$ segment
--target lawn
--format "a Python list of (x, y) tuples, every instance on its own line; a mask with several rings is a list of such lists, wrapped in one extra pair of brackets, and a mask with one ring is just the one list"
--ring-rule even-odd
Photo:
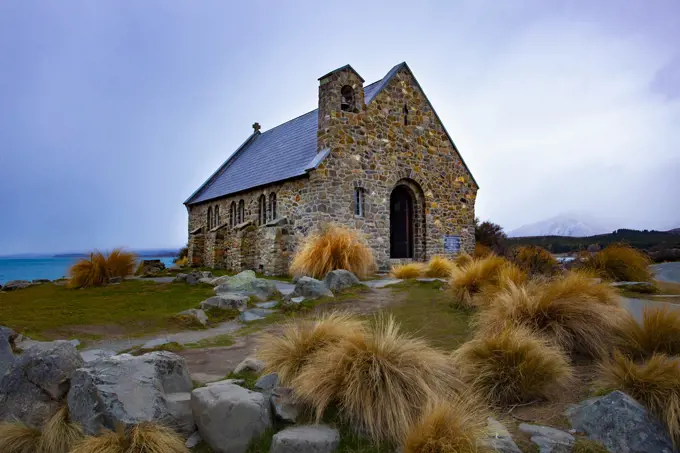
[(17, 291), (0, 294), (0, 323), (35, 339), (56, 339), (70, 336), (82, 339), (121, 335), (139, 335), (161, 330), (178, 330), (168, 321), (171, 316), (181, 311), (198, 306), (201, 301), (213, 295), (213, 288), (206, 285), (191, 286), (181, 283), (160, 284), (146, 281), (129, 280), (120, 284), (94, 288), (70, 289), (60, 285), (46, 284), (33, 286)]

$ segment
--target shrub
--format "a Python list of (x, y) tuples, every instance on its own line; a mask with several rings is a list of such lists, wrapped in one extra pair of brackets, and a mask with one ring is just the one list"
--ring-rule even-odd
[(478, 301), (473, 300), (484, 290), (493, 292), (493, 287), (498, 285), (507, 278), (511, 279), (518, 278), (521, 273), (514, 269), (507, 261), (500, 257), (491, 255), (486, 258), (474, 259), (466, 266), (454, 268), (451, 274), (450, 285), (454, 295), (454, 303), (460, 307), (469, 308), (477, 305)]
[(417, 262), (413, 262), (411, 263), (397, 265), (393, 266), (390, 273), (391, 277), (399, 279), (412, 279), (422, 277), (426, 270), (425, 264)]
[(115, 248), (106, 258), (106, 264), (109, 277), (125, 277), (132, 274), (135, 270), (136, 260), (136, 256), (130, 252), (126, 252), (120, 248)]
[(79, 425), (70, 421), (69, 414), (67, 406), (63, 406), (48, 420), (43, 428), (40, 440), (40, 453), (67, 453), (84, 438), (83, 428)]
[(579, 271), (570, 271), (558, 278), (554, 278), (542, 287), (546, 299), (554, 299), (579, 298), (601, 304), (619, 307), (620, 303), (620, 297), (616, 289), (605, 283), (600, 282), (587, 272)]
[(676, 447), (680, 442), (680, 358), (670, 358), (661, 354), (655, 354), (647, 361), (641, 364), (637, 364), (616, 351), (613, 358), (601, 364), (598, 385), (602, 391), (620, 389), (645, 406), (656, 416), (665, 423), (673, 441)]
[(74, 264), (69, 271), (70, 278), (68, 286), (72, 288), (77, 288), (93, 286), (100, 286), (106, 284), (109, 278), (109, 273), (106, 261), (106, 257), (100, 252), (93, 252), (88, 259), (82, 259)]
[(494, 254), (493, 250), (489, 247), (483, 244), (479, 243), (477, 243), (474, 250), (473, 254), (473, 258), (483, 258), (488, 257)]
[(433, 256), (427, 264), (427, 267), (425, 271), (425, 276), (432, 278), (449, 278), (453, 269), (456, 266), (453, 262), (445, 257), (439, 256)]
[(615, 281), (652, 281), (652, 276), (648, 267), (652, 262), (644, 253), (629, 246), (621, 244), (613, 244), (592, 255), (587, 255), (580, 265), (583, 268), (594, 271), (603, 278)]
[(292, 322), (282, 328), (279, 334), (267, 334), (262, 336), (258, 344), (257, 355), (265, 364), (265, 372), (276, 372), (284, 385), (289, 385), (299, 373), (314, 352), (330, 344), (335, 343), (346, 337), (361, 335), (365, 328), (364, 323), (349, 314), (334, 312), (312, 321)]
[(130, 443), (129, 452), (140, 453), (189, 453), (189, 450), (185, 447), (184, 440), (176, 433), (172, 429), (159, 425), (151, 423), (142, 423), (133, 427), (130, 431)]
[(322, 227), (320, 231), (307, 237), (299, 247), (291, 263), (290, 270), (291, 275), (307, 275), (321, 280), (328, 272), (338, 269), (345, 269), (352, 272), (360, 278), (366, 278), (375, 271), (376, 265), (372, 250), (368, 247), (358, 231), (343, 226), (331, 224)]
[(536, 400), (551, 400), (563, 393), (572, 380), (573, 376), (568, 357), (562, 350), (524, 327), (513, 326), (492, 335), (478, 337), (464, 344), (454, 353), (454, 357), (465, 381), (469, 383), (481, 394), (486, 395), (491, 403), (497, 405), (506, 405), (530, 402)]
[(487, 221), (480, 223), (478, 219), (475, 218), (475, 238), (476, 242), (492, 249), (496, 252), (502, 252), (507, 237), (500, 225)]
[(180, 261), (186, 259), (185, 263), (186, 261), (188, 264), (188, 244), (180, 249), (177, 256), (174, 261), (174, 263), (179, 265), (181, 266), (179, 263)]
[(632, 316), (628, 316), (622, 326), (622, 343), (619, 349), (632, 356), (638, 358), (649, 357), (656, 353), (672, 355), (680, 355), (680, 311), (672, 310), (666, 307), (660, 308), (648, 307), (644, 309), (642, 323), (638, 323)]
[(41, 432), (37, 429), (28, 426), (19, 422), (2, 422), (0, 425), (0, 452), (5, 453), (33, 453), (38, 452), (41, 436)]
[(570, 353), (578, 353), (593, 357), (600, 357), (605, 355), (617, 340), (617, 333), (626, 314), (625, 310), (617, 305), (600, 303), (593, 295), (575, 293), (562, 279), (546, 283), (532, 282), (525, 285), (508, 284), (494, 295), (493, 300), (479, 315), (476, 322), (481, 331), (487, 334), (497, 333), (512, 325), (520, 325), (540, 334)]
[(454, 260), (454, 262), (455, 266), (459, 266), (460, 267), (468, 265), (473, 259), (468, 253), (462, 252), (464, 253), (458, 254)]
[(377, 320), (372, 330), (366, 333), (343, 337), (337, 342), (318, 350), (309, 360), (291, 386), (298, 397), (315, 411), (318, 421), (330, 405), (337, 405), (341, 417), (376, 441), (401, 442), (410, 426), (416, 422), (426, 402), (436, 395), (447, 396), (453, 394), (460, 384), (449, 357), (429, 347), (424, 341), (402, 334), (392, 317)]
[(558, 262), (548, 250), (537, 246), (530, 245), (526, 246), (518, 246), (513, 248), (510, 253), (511, 260), (520, 267), (523, 271), (532, 276), (537, 275), (548, 276), (552, 276), (559, 273), (560, 267)]
[(481, 440), (488, 436), (487, 431), (486, 412), (475, 398), (466, 398), (456, 397), (449, 401), (440, 401), (429, 404), (416, 424), (409, 429), (404, 442), (404, 453), (478, 453), (490, 451), (481, 446)]
[(189, 262), (188, 263), (188, 258), (189, 257), (185, 256), (181, 258), (179, 258), (173, 263), (180, 267), (184, 267), (188, 266)]

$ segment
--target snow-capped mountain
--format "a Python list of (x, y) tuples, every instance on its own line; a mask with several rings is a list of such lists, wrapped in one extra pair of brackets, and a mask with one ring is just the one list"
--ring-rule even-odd
[(561, 215), (549, 219), (522, 226), (508, 233), (509, 237), (544, 236), (560, 236), (585, 237), (612, 232), (613, 230), (593, 219), (585, 219), (581, 216), (565, 215)]

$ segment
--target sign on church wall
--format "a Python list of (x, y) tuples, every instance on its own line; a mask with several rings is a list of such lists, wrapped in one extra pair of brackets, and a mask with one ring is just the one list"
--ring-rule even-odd
[(460, 251), (461, 240), (460, 236), (454, 236), (444, 235), (444, 252), (449, 253), (458, 254)]

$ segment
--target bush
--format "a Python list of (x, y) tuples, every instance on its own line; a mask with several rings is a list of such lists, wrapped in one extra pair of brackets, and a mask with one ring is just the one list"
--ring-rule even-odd
[(184, 267), (188, 266), (189, 262), (188, 263), (188, 258), (186, 255), (185, 257), (179, 258), (173, 263), (179, 267)]
[(34, 453), (39, 452), (41, 433), (38, 429), (33, 428), (19, 422), (2, 422), (0, 425), (0, 452), (5, 453)]
[(329, 406), (336, 405), (342, 418), (377, 441), (401, 442), (410, 426), (416, 422), (426, 402), (438, 395), (445, 398), (458, 389), (460, 384), (449, 357), (429, 347), (424, 341), (402, 334), (392, 317), (378, 320), (370, 332), (345, 337), (317, 351), (309, 360), (291, 386), (299, 398), (313, 409), (319, 421)]
[(425, 271), (425, 276), (431, 278), (450, 278), (452, 270), (456, 266), (453, 262), (445, 257), (439, 256), (433, 256), (427, 264), (427, 267)]
[(307, 237), (299, 247), (291, 263), (290, 270), (291, 275), (305, 275), (320, 279), (324, 278), (327, 273), (333, 270), (340, 269), (348, 270), (363, 279), (375, 272), (376, 264), (372, 251), (361, 237), (359, 232), (340, 225), (326, 225), (318, 232)]
[(363, 322), (348, 314), (334, 312), (312, 321), (292, 322), (282, 328), (279, 334), (266, 334), (261, 337), (258, 344), (257, 355), (265, 364), (265, 373), (276, 372), (284, 385), (289, 385), (300, 372), (309, 359), (311, 354), (324, 347), (337, 342), (346, 337), (352, 337), (363, 334), (365, 327)]
[(441, 401), (429, 404), (417, 423), (409, 429), (404, 442), (403, 453), (480, 453), (489, 451), (481, 446), (481, 441), (488, 436), (487, 430), (486, 412), (475, 398), (466, 398), (456, 397), (449, 401)]
[(68, 286), (72, 288), (77, 288), (103, 285), (107, 283), (110, 277), (106, 261), (106, 257), (100, 252), (93, 252), (88, 259), (82, 259), (74, 264), (69, 271), (70, 278)]
[(483, 244), (479, 243), (477, 243), (474, 250), (473, 254), (473, 258), (485, 258), (495, 254), (494, 253), (493, 250), (489, 247)]
[(464, 253), (458, 254), (454, 260), (455, 267), (456, 266), (460, 267), (465, 266), (471, 262), (473, 258), (468, 253), (462, 252)]
[(486, 336), (480, 336), (462, 345), (453, 355), (465, 381), (481, 394), (486, 395), (491, 403), (497, 405), (505, 405), (525, 403), (537, 400), (551, 400), (561, 395), (572, 381), (573, 375), (568, 357), (562, 350), (524, 327), (515, 326), (506, 329), (498, 333)]
[(174, 261), (175, 264), (177, 264), (181, 266), (179, 263), (180, 261), (185, 260), (184, 262), (188, 263), (188, 245), (183, 247), (179, 250), (179, 251), (177, 256)]
[(67, 406), (63, 406), (48, 420), (43, 428), (40, 440), (40, 447), (38, 451), (41, 453), (67, 453), (84, 438), (83, 428), (79, 425), (70, 421), (69, 414)]
[(502, 253), (507, 237), (500, 225), (487, 221), (480, 223), (478, 219), (475, 219), (475, 237), (476, 243), (483, 245), (491, 249), (497, 253)]
[[(454, 304), (463, 308), (470, 308), (482, 303), (482, 299), (490, 296), (508, 280), (521, 283), (527, 278), (521, 271), (501, 257), (491, 255), (486, 258), (474, 259), (466, 266), (454, 268), (451, 274), (450, 286), (454, 296)], [(484, 292), (484, 297), (478, 297)]]
[(106, 258), (106, 264), (109, 277), (125, 277), (132, 274), (135, 270), (136, 260), (136, 256), (130, 252), (126, 252), (119, 248), (115, 248)]
[[(487, 334), (497, 333), (512, 325), (520, 325), (540, 334), (569, 353), (578, 353), (593, 357), (605, 356), (617, 339), (617, 333), (627, 313), (620, 305), (601, 303), (593, 294), (576, 292), (570, 285), (571, 280), (559, 279), (548, 283), (532, 282), (525, 285), (508, 284), (494, 295), (493, 300), (479, 315), (476, 322), (481, 331)], [(581, 282), (577, 280), (578, 284), (575, 288), (581, 288)]]
[(646, 307), (643, 312), (643, 319), (641, 325), (630, 314), (624, 322), (621, 330), (622, 334), (622, 342), (620, 349), (632, 357), (639, 358), (649, 357), (656, 353), (672, 355), (680, 355), (680, 311), (672, 310), (666, 307), (660, 308)]
[(651, 281), (652, 277), (649, 267), (651, 261), (644, 253), (629, 246), (620, 244), (613, 244), (608, 246), (599, 252), (591, 255), (587, 255), (580, 265), (584, 269), (590, 270), (598, 274), (602, 278), (614, 281)]
[(544, 297), (548, 299), (566, 299), (570, 298), (581, 299), (586, 299), (596, 303), (618, 307), (620, 304), (620, 297), (616, 289), (608, 284), (600, 282), (585, 271), (570, 271), (559, 277), (553, 279), (543, 286)]
[(537, 246), (529, 245), (527, 246), (518, 246), (513, 248), (510, 252), (511, 261), (517, 265), (525, 272), (531, 276), (539, 275), (544, 276), (553, 276), (560, 272), (560, 267), (558, 262), (548, 250)]
[(608, 391), (618, 389), (628, 394), (646, 407), (656, 416), (665, 423), (676, 448), (680, 442), (680, 359), (658, 354), (653, 355), (649, 360), (641, 364), (637, 364), (616, 351), (612, 359), (601, 364), (598, 385), (600, 389)]
[(419, 278), (423, 276), (426, 270), (425, 264), (417, 262), (413, 262), (411, 263), (397, 265), (393, 266), (390, 273), (391, 277), (399, 279), (410, 279)]

